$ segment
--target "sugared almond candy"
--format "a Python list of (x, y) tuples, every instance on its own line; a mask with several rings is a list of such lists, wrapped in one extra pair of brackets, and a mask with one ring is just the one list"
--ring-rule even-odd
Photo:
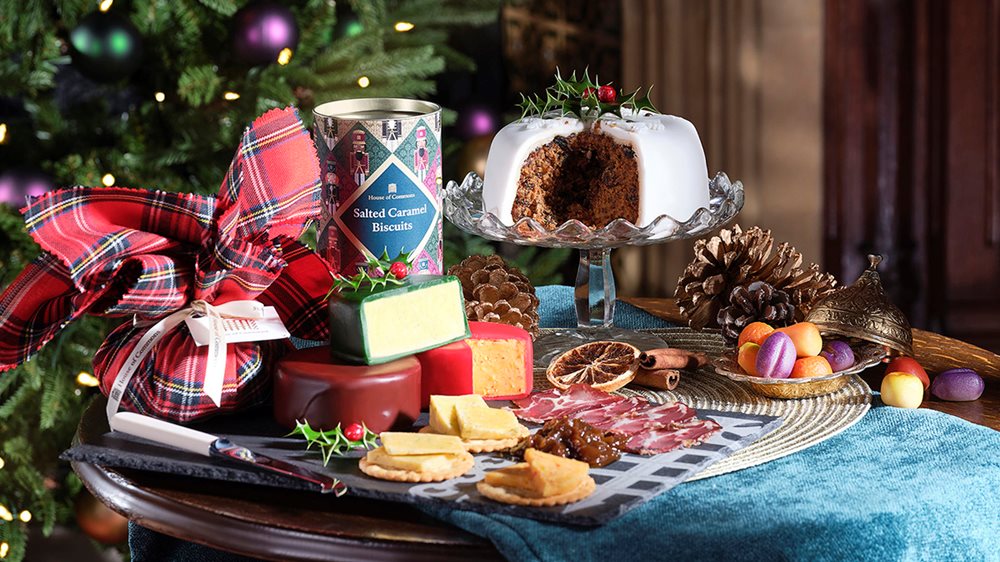
[(791, 337), (784, 332), (774, 331), (764, 342), (760, 347), (757, 353), (755, 364), (757, 375), (762, 377), (780, 379), (788, 378), (792, 371), (796, 358), (796, 349)]
[(839, 340), (830, 340), (825, 342), (821, 356), (826, 359), (834, 372), (845, 370), (854, 365), (855, 357), (852, 348), (846, 342)]
[(816, 325), (810, 322), (799, 322), (789, 326), (777, 329), (776, 332), (781, 332), (787, 334), (791, 339), (796, 350), (797, 357), (809, 357), (819, 355), (823, 347), (823, 342), (820, 331)]
[(929, 388), (930, 384), (930, 380), (924, 368), (912, 357), (897, 357), (890, 361), (885, 370), (885, 374), (900, 372), (912, 374), (920, 379), (925, 389)]
[(968, 401), (977, 400), (982, 394), (985, 388), (985, 383), (981, 376), (972, 369), (960, 368), (945, 371), (937, 375), (930, 386), (931, 393), (939, 399), (951, 401)]
[(917, 408), (922, 404), (924, 393), (924, 386), (918, 377), (908, 373), (896, 372), (885, 375), (882, 381), (880, 389), (882, 402), (888, 405), (903, 408)]

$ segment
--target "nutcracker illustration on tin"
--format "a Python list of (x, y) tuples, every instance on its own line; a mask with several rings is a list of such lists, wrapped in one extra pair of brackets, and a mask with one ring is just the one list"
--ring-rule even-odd
[[(333, 215), (335, 211), (335, 207), (339, 185), (337, 174), (336, 157), (335, 159), (333, 138), (332, 134), (323, 141), (327, 149), (325, 155), (321, 154), (323, 166), (323, 191), (321, 196), (323, 205), (323, 219), (325, 220)], [(326, 126), (328, 130), (333, 127), (333, 123), (327, 122)]]
[(441, 128), (440, 107), (432, 103), (406, 99), (369, 98), (323, 103), (315, 109), (316, 141), (324, 172), (323, 206), (317, 249), (336, 273), (352, 275), (371, 258), (387, 253), (394, 256), (402, 252), (410, 257), (412, 274), (442, 274), (442, 247)]
[(383, 143), (390, 151), (394, 151), (400, 142), (402, 134), (402, 121), (398, 119), (387, 119), (382, 122), (381, 131), (381, 138)]
[(421, 181), (425, 180), (429, 164), (429, 158), (427, 150), (426, 136), (427, 132), (426, 127), (418, 127), (416, 131), (416, 146), (414, 153), (413, 167), (415, 172)]
[(353, 131), (352, 136), (353, 151), (352, 153), (351, 168), (355, 183), (359, 185), (363, 184), (367, 178), (369, 171), (369, 156), (367, 152), (366, 141), (366, 135), (364, 131)]

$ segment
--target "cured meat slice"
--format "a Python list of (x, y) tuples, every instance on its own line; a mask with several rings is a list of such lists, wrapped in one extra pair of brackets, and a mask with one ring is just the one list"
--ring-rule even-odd
[(631, 452), (646, 455), (665, 453), (681, 447), (689, 447), (699, 444), (721, 429), (720, 425), (713, 420), (707, 419), (703, 420), (693, 419), (685, 422), (664, 427), (652, 428), (641, 431), (630, 438), (626, 445), (627, 450)]
[(600, 429), (626, 435), (633, 435), (646, 429), (668, 426), (673, 423), (685, 422), (695, 417), (696, 411), (680, 401), (656, 405), (646, 404), (624, 415), (600, 420), (591, 424)]
[(571, 416), (595, 427), (603, 429), (602, 424), (612, 423), (616, 420), (620, 419), (624, 416), (630, 415), (648, 403), (645, 399), (633, 397), (630, 397), (617, 402), (607, 404), (596, 408), (576, 412)]
[(647, 406), (643, 411), (635, 412), (631, 415), (644, 417), (653, 423), (665, 426), (674, 423), (678, 423), (685, 422), (692, 419), (696, 416), (696, 411), (692, 408), (685, 404), (680, 402), (672, 402), (663, 404)]
[(555, 388), (531, 395), (527, 398), (513, 401), (519, 408), (511, 411), (524, 421), (543, 422), (560, 416), (571, 416), (581, 411), (595, 409), (626, 400), (625, 397), (610, 394), (597, 390), (585, 384), (574, 384), (564, 391)]
[(575, 384), (564, 390), (554, 389), (534, 394), (527, 398), (513, 401), (519, 407), (511, 411), (521, 419), (538, 423), (564, 416), (578, 419), (602, 430), (614, 432), (627, 437), (626, 450), (633, 453), (648, 455), (664, 453), (683, 447), (694, 446), (704, 441), (720, 430), (721, 426), (713, 420), (696, 418), (696, 410), (680, 402), (651, 405), (645, 399), (615, 395), (596, 390), (585, 384)]

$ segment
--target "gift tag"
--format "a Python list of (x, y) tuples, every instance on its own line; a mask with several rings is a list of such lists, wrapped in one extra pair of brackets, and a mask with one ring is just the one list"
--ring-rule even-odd
[[(263, 308), (263, 317), (240, 319), (227, 318), (222, 320), (224, 331), (224, 343), (232, 343), (271, 340), (289, 338), (290, 334), (280, 318), (275, 308), (268, 306)], [(184, 320), (197, 346), (208, 345), (210, 337), (209, 317), (190, 317)]]

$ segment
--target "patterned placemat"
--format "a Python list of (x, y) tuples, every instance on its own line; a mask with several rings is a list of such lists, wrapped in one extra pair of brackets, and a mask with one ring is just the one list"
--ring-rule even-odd
[[(747, 384), (736, 382), (714, 372), (709, 365), (693, 373), (685, 373), (675, 391), (650, 390), (639, 387), (628, 387), (622, 390), (623, 394), (643, 397), (653, 402), (679, 400), (699, 410), (706, 409), (748, 413), (782, 417), (783, 423), (779, 428), (740, 451), (702, 471), (690, 480), (706, 478), (751, 467), (795, 453), (837, 435), (861, 419), (871, 406), (871, 388), (859, 377), (854, 375), (845, 387), (831, 394), (810, 398), (785, 400), (766, 397), (755, 393)], [(714, 355), (722, 352), (724, 348), (722, 337), (713, 333), (696, 332), (687, 327), (651, 330), (672, 346)]]

